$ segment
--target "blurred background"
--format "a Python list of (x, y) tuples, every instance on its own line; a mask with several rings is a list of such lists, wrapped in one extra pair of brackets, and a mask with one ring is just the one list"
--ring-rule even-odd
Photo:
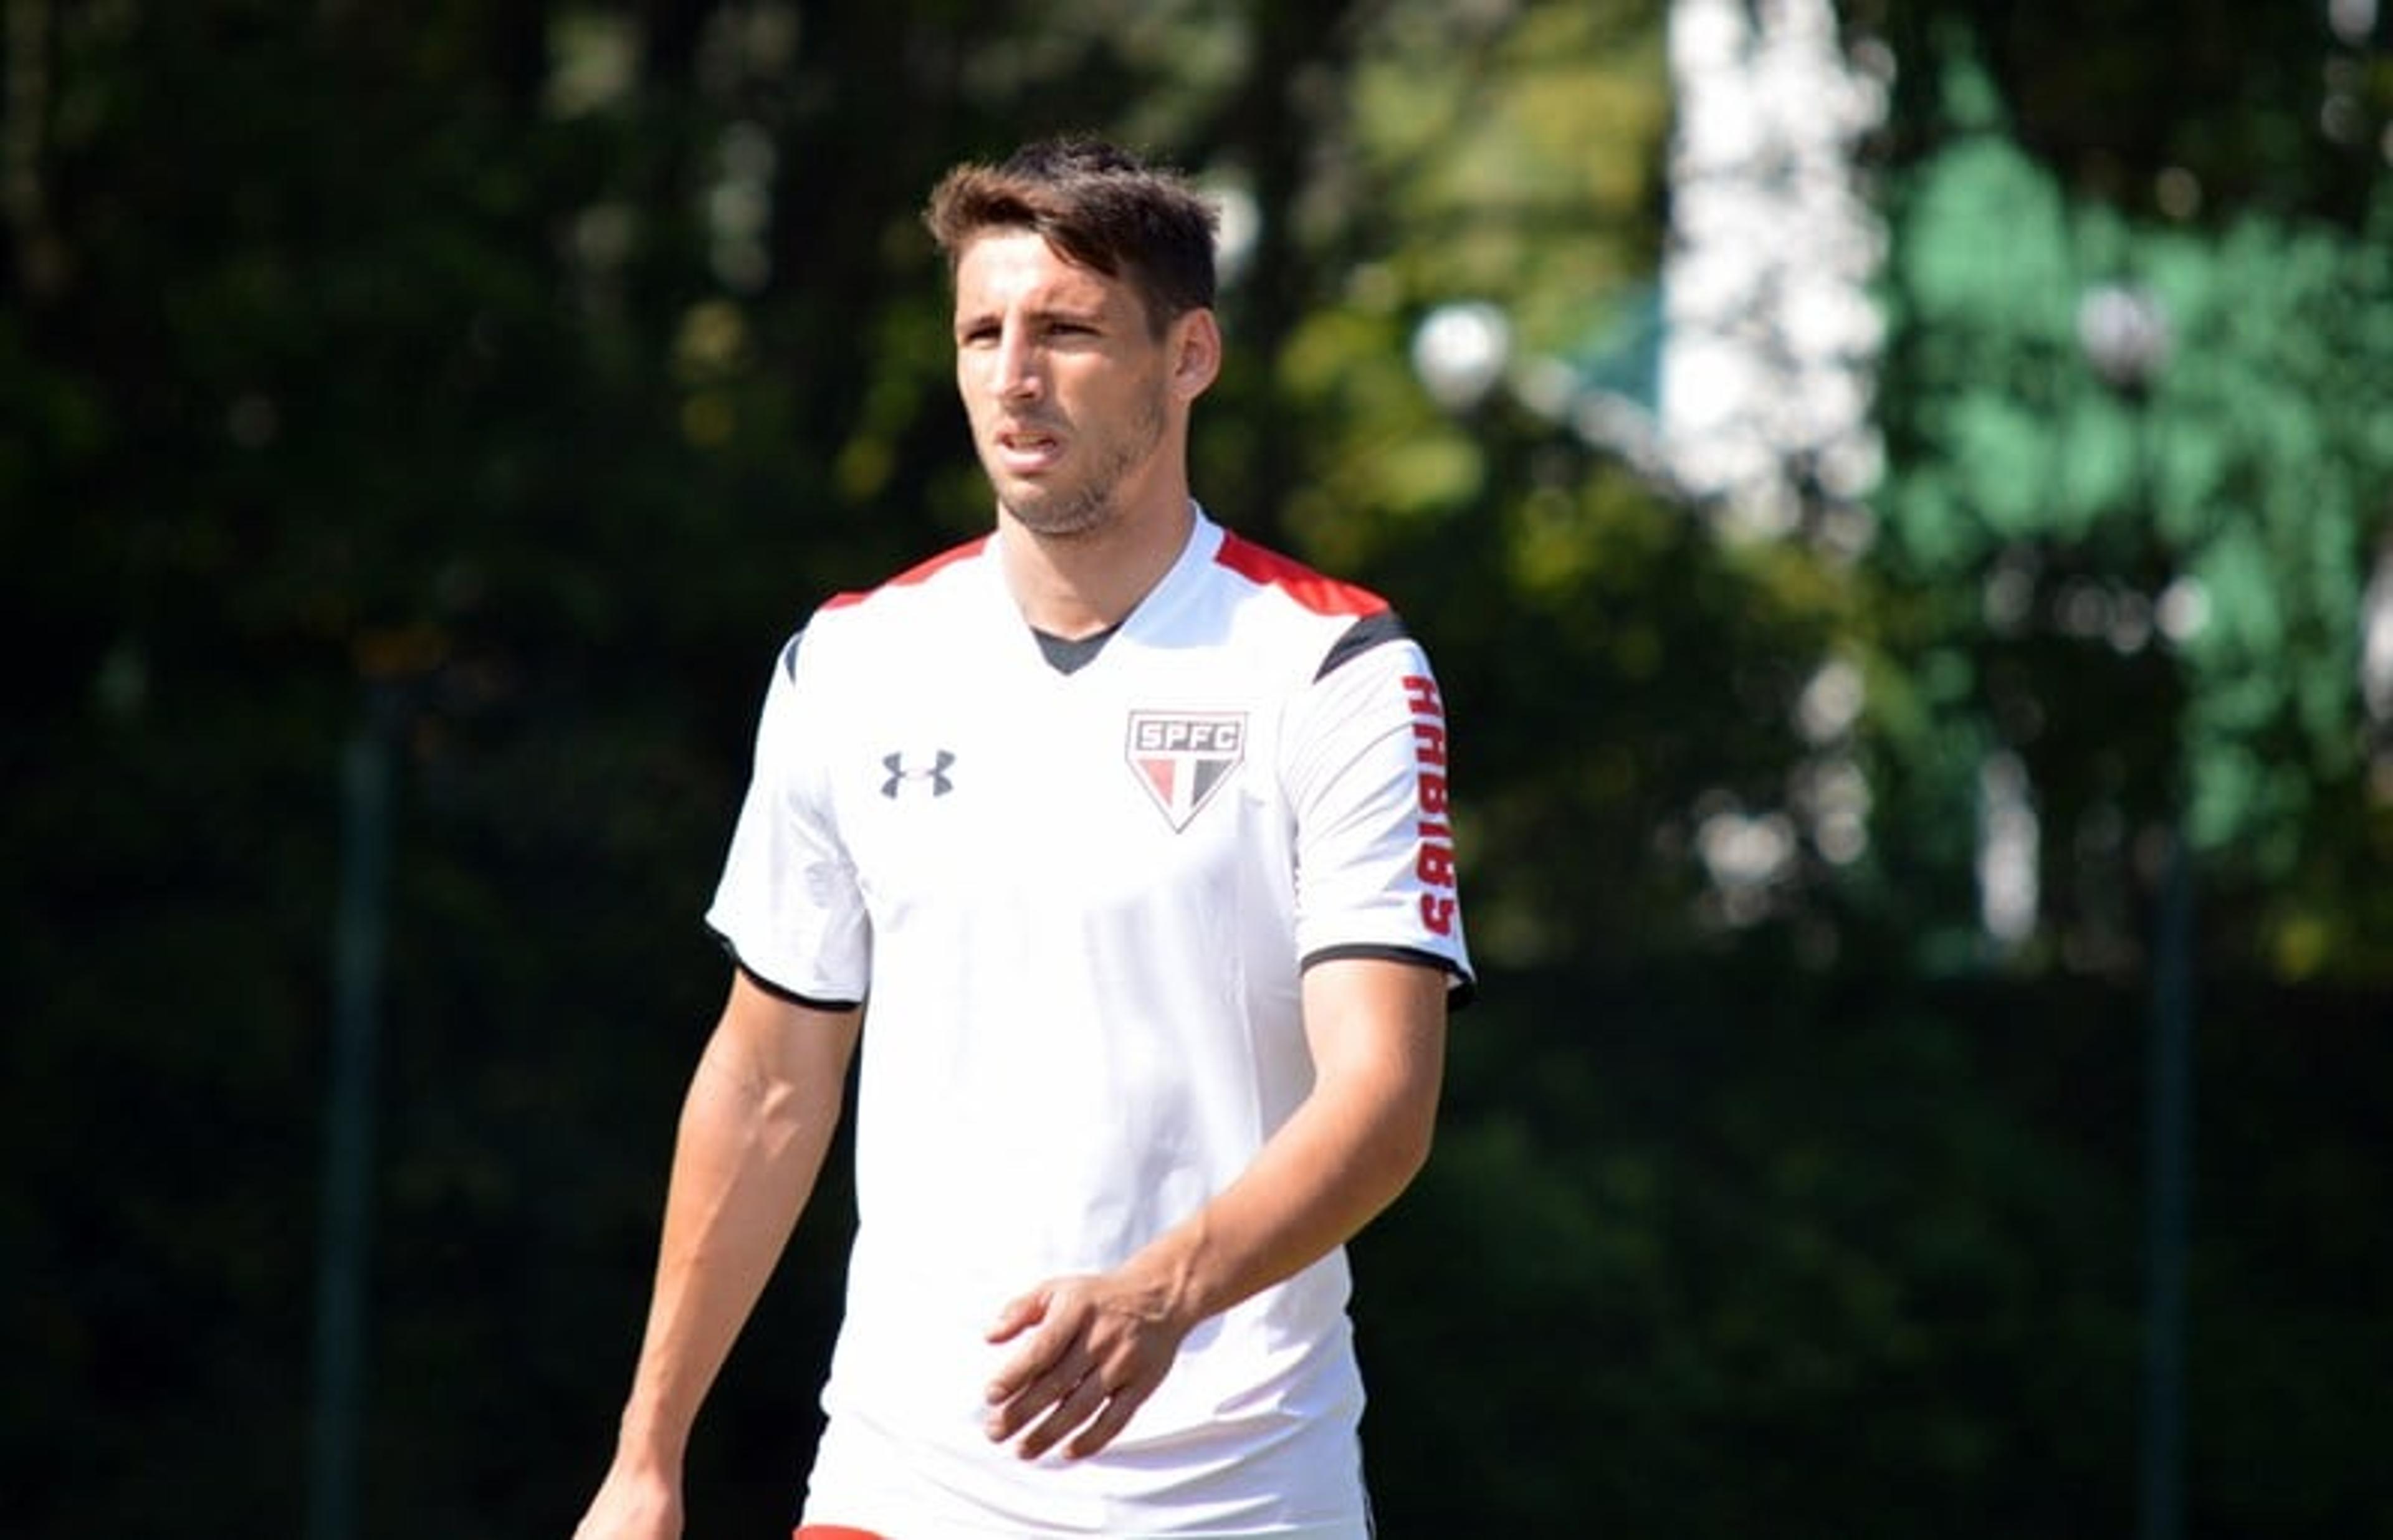
[[(601, 1473), (637, 1340), (677, 1100), (726, 977), (699, 919), (730, 829), (769, 659), (809, 607), (986, 527), (988, 510), (950, 385), (944, 281), (916, 214), (942, 168), (1057, 129), (1101, 130), (1190, 170), (1223, 207), (1229, 371), (1198, 418), (1197, 489), (1227, 524), (1389, 594), (1435, 652), (1457, 736), (1468, 903), (1484, 998), (1458, 1020), (1441, 1147), (1421, 1184), (1357, 1246), (1370, 1469), (1386, 1535), (2393, 1535), (2393, 21), (2375, 0), (0, 0), (0, 618), (16, 677), (0, 737), (0, 1485), (13, 1535), (562, 1536)], [(710, 1409), (692, 1458), (693, 1535), (782, 1533), (812, 1445), (850, 1198), (830, 1181)]]

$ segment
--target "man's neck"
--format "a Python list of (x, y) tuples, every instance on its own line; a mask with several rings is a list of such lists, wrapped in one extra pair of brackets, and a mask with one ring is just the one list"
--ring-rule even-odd
[(1195, 520), (1195, 508), (1183, 490), (1168, 503), (1116, 520), (1095, 531), (1070, 537), (1039, 536), (1000, 509), (998, 516), (1005, 578), (1027, 622), (1035, 630), (1065, 640), (1084, 637), (1118, 626), (1173, 566), (1184, 549)]

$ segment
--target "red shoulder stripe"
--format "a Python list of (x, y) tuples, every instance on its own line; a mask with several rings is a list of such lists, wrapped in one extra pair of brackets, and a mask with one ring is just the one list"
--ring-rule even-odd
[(1366, 589), (1327, 577), (1301, 563), (1226, 531), (1215, 559), (1218, 564), (1255, 582), (1282, 590), (1305, 608), (1323, 615), (1360, 617), (1390, 609), (1386, 600)]
[(976, 555), (985, 548), (990, 537), (984, 535), (929, 558), (890, 579), (872, 590), (841, 592), (825, 600), (820, 607), (827, 609), (846, 607), (861, 602), (885, 588), (909, 586), (922, 582), (944, 568)]

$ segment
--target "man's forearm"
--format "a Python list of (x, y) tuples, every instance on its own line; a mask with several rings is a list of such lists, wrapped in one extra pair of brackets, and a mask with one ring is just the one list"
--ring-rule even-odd
[(634, 1386), (623, 1413), (620, 1447), (624, 1455), (656, 1464), (677, 1467), (698, 1410), (760, 1295), (817, 1181), (838, 1116), (853, 1023), (826, 1018), (797, 1030), (845, 1034), (833, 1054), (809, 1044), (795, 1057), (754, 1019), (738, 1019), (743, 1004), (736, 995), (692, 1078), (678, 1130), (653, 1296)]
[(1426, 1160), (1432, 1132), (1443, 1049), (1443, 999), (1433, 1011), (1415, 1011), (1409, 1026), (1379, 1027), (1371, 1051), (1335, 1067), (1327, 1065), (1313, 1095), (1275, 1135), (1238, 1181), (1132, 1260), (1131, 1268), (1169, 1283), (1174, 1312), (1190, 1324), (1216, 1314), (1301, 1271), (1350, 1239), (1399, 1195)]

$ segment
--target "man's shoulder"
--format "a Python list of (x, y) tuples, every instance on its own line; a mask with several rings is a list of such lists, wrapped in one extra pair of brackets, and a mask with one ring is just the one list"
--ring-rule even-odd
[(901, 596), (919, 598), (933, 596), (941, 589), (942, 580), (951, 578), (986, 552), (991, 537), (983, 535), (950, 547), (897, 573), (872, 588), (837, 592), (821, 603), (817, 616), (869, 611), (887, 606)]
[(1250, 586), (1258, 594), (1267, 594), (1307, 614), (1340, 622), (1349, 622), (1391, 611), (1389, 601), (1365, 587), (1325, 574), (1304, 563), (1225, 529), (1212, 561), (1216, 572), (1223, 580)]
[(801, 656), (809, 689), (850, 675), (860, 667), (870, 675), (893, 657), (940, 649), (943, 626), (962, 623), (939, 618), (965, 613), (951, 602), (957, 581), (989, 543), (985, 536), (954, 546), (901, 571), (873, 587), (835, 592), (808, 612), (784, 646), (778, 668), (794, 684), (801, 679)]
[(1231, 634), (1249, 655), (1272, 659), (1271, 668), (1297, 687), (1317, 683), (1388, 643), (1411, 643), (1402, 620), (1389, 600), (1367, 587), (1326, 574), (1302, 562), (1226, 530), (1210, 567), (1214, 589), (1226, 597)]

